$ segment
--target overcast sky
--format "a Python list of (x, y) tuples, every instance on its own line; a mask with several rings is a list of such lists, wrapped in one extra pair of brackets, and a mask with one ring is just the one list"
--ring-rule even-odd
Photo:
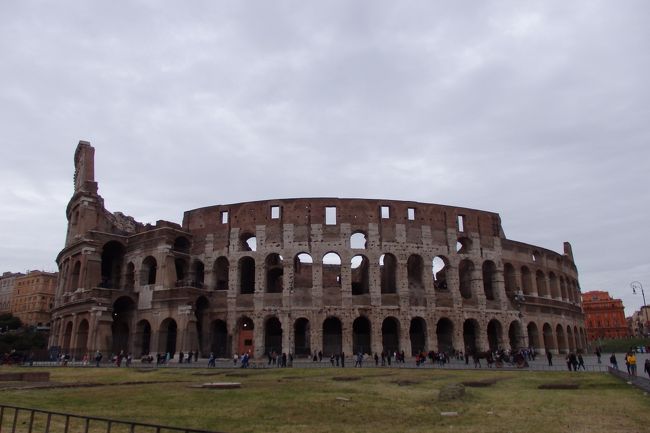
[(184, 210), (211, 205), (272, 198), (331, 196), (399, 199), (461, 206), (499, 212), (507, 238), (562, 252), (563, 241), (571, 241), (583, 291), (606, 290), (625, 301), (627, 315), (642, 304), (641, 296), (631, 294), (630, 281), (639, 280), (650, 293), (650, 174), (650, 3), (646, 1), (347, 1), (212, 1), (46, 2), (0, 1), (0, 225), (0, 271), (56, 270), (55, 257), (63, 246), (66, 228), (65, 207), (73, 192), (73, 153), (80, 138), (96, 147), (96, 179), (108, 210), (124, 212), (145, 223), (165, 219), (181, 223)]

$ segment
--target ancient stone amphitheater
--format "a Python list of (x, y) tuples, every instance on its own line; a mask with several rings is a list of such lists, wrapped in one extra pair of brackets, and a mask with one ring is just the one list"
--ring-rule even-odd
[(224, 357), (247, 351), (257, 357), (271, 351), (291, 353), (298, 356), (320, 351), (326, 354), (405, 350), (407, 356), (419, 350), (471, 351), (504, 348), (533, 347), (540, 351), (562, 352), (584, 348), (586, 343), (577, 272), (569, 242), (564, 244), (562, 255), (544, 248), (506, 239), (497, 213), (448, 206), (405, 201), (327, 198), (282, 199), (205, 207), (185, 212), (182, 225), (165, 221), (144, 225), (118, 212), (107, 212), (94, 180), (94, 147), (82, 140), (75, 153), (75, 189), (66, 211), (69, 223), (65, 247), (56, 258), (61, 274), (53, 313), (50, 345), (78, 357), (87, 352), (173, 353), (188, 350)]

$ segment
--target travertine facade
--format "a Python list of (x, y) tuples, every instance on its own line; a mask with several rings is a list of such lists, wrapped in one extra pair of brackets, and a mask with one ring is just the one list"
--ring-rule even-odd
[(94, 178), (94, 149), (86, 142), (80, 142), (75, 154), (75, 190), (66, 211), (69, 223), (66, 245), (57, 258), (61, 276), (57, 292), (50, 343), (67, 351), (81, 353), (98, 349), (109, 352), (127, 351), (135, 354), (195, 350), (225, 356), (246, 351), (258, 356), (272, 350), (300, 355), (312, 352), (377, 352), (402, 349), (408, 354), (418, 350), (485, 350), (489, 348), (531, 346), (556, 352), (584, 348), (586, 339), (577, 274), (570, 245), (565, 242), (563, 254), (505, 238), (498, 214), (470, 209), (402, 201), (326, 198), (273, 200), (208, 207), (185, 212), (182, 225), (159, 220), (155, 226), (144, 225), (120, 213), (106, 212)]

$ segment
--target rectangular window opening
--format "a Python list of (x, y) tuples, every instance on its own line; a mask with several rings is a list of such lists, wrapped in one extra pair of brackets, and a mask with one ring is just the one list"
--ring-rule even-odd
[(337, 211), (336, 207), (326, 207), (325, 210), (325, 224), (328, 225), (336, 225), (336, 211)]
[(466, 218), (462, 215), (458, 215), (457, 218), (457, 228), (459, 232), (464, 232), (464, 218)]
[(414, 221), (415, 219), (415, 208), (408, 208), (407, 211), (407, 219), (411, 221)]
[(271, 206), (271, 219), (279, 219), (280, 217), (280, 207), (278, 206)]
[(389, 219), (390, 217), (390, 210), (388, 206), (381, 206), (381, 218), (384, 219)]
[(222, 224), (226, 224), (228, 223), (229, 215), (228, 211), (222, 211), (221, 214), (221, 222)]

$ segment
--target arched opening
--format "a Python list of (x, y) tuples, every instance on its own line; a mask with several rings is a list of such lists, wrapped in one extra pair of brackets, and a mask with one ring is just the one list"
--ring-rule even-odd
[(176, 350), (177, 334), (177, 324), (175, 320), (171, 318), (167, 318), (161, 323), (159, 331), (159, 348), (164, 350), (164, 353), (168, 353), (172, 359), (175, 355)]
[(227, 258), (223, 256), (217, 258), (214, 264), (215, 290), (228, 290), (229, 286), (229, 262)]
[[(392, 317), (387, 317), (382, 323), (381, 331), (382, 333), (382, 345), (383, 351), (389, 353), (398, 352), (400, 349), (400, 333), (399, 331), (400, 327), (399, 322), (396, 318)], [(369, 348), (367, 353), (371, 353)]]
[(88, 350), (87, 345), (89, 329), (89, 325), (88, 320), (84, 319), (78, 324), (76, 343), (77, 348), (76, 349), (77, 355), (83, 356)]
[(350, 240), (350, 248), (353, 249), (366, 249), (367, 247), (367, 237), (365, 233), (361, 232), (356, 232), (351, 235)]
[(474, 264), (469, 260), (465, 259), (460, 262), (459, 267), (459, 287), (462, 298), (466, 299), (470, 299), (472, 296), (472, 289), (471, 285), (472, 277), (472, 273), (474, 269)]
[(411, 353), (413, 357), (418, 353), (426, 351), (426, 340), (427, 338), (426, 323), (424, 319), (420, 317), (413, 317), (410, 323), (409, 331), (409, 335), (411, 346)]
[(397, 293), (396, 275), (397, 263), (396, 258), (391, 254), (387, 253), (381, 255), (379, 260), (381, 281), (381, 293)]
[(576, 346), (573, 332), (570, 326), (567, 326), (567, 330), (566, 331), (568, 348), (571, 352), (575, 352), (576, 350)]
[(446, 318), (442, 318), (437, 322), (436, 329), (436, 333), (438, 345), (437, 350), (444, 353), (451, 354), (454, 350), (453, 341), (454, 327), (453, 323), (450, 319)]
[(351, 285), (352, 295), (360, 295), (369, 293), (369, 261), (364, 255), (356, 255), (351, 260)]
[(299, 253), (294, 260), (294, 289), (309, 289), (313, 287), (313, 258), (307, 253)]
[(322, 280), (323, 288), (341, 288), (341, 280), (340, 276), (341, 272), (341, 260), (339, 255), (333, 252), (329, 252), (323, 256), (322, 275)]
[(278, 253), (273, 253), (268, 255), (265, 261), (266, 273), (266, 293), (282, 293), (283, 289), (283, 259)]
[(485, 296), (487, 300), (495, 300), (496, 274), (496, 266), (493, 262), (488, 260), (483, 263), (482, 269), (483, 287)]
[(366, 317), (360, 316), (355, 319), (353, 323), (353, 349), (354, 353), (364, 353), (371, 354), (371, 328), (370, 321)]
[(424, 290), (423, 278), (423, 274), (424, 264), (422, 257), (416, 254), (409, 256), (407, 263), (407, 274), (409, 290), (415, 289), (416, 290)]
[(559, 353), (566, 353), (568, 349), (564, 331), (562, 326), (561, 325), (557, 325), (556, 329), (556, 333), (557, 343)]
[(503, 332), (501, 323), (497, 319), (493, 319), (488, 322), (487, 331), (489, 349), (492, 351), (498, 350), (502, 348), (502, 344)]
[(240, 294), (253, 294), (255, 290), (255, 260), (251, 257), (246, 256), (241, 258), (238, 263), (240, 282)]
[(243, 233), (240, 237), (240, 251), (257, 251), (257, 240), (255, 236), (251, 233)]
[(534, 322), (530, 322), (527, 326), (527, 331), (529, 342), (529, 346), (535, 349), (541, 348), (540, 339), (538, 328)]
[(79, 288), (80, 278), (80, 272), (81, 264), (78, 260), (74, 265), (73, 270), (71, 276), (71, 281), (70, 286), (71, 290), (75, 290)]
[(456, 245), (456, 249), (458, 254), (468, 254), (471, 252), (472, 244), (472, 240), (466, 237), (462, 237), (460, 238), (459, 238)]
[(143, 261), (141, 269), (140, 285), (151, 285), (156, 284), (157, 262), (155, 258), (151, 256), (147, 256)]
[(211, 334), (210, 351), (218, 358), (230, 357), (230, 349), (227, 326), (226, 322), (222, 320), (214, 320), (211, 324)]
[(278, 354), (282, 353), (282, 327), (280, 322), (277, 317), (271, 317), (266, 320), (265, 327), (265, 348), (264, 353), (268, 354), (274, 352), (278, 353)]
[(561, 298), (561, 295), (560, 290), (558, 284), (558, 280), (556, 276), (553, 272), (549, 272), (549, 282), (550, 296), (555, 299)]
[(544, 346), (547, 352), (548, 351), (553, 351), (557, 349), (554, 338), (553, 331), (550, 325), (551, 324), (545, 323), (543, 326), (543, 332)]
[(508, 332), (510, 346), (513, 350), (525, 347), (524, 337), (521, 326), (520, 322), (516, 321), (511, 321)]
[(125, 288), (128, 289), (134, 289), (135, 285), (135, 267), (133, 263), (129, 262), (127, 265), (126, 269), (125, 280)]
[(570, 299), (569, 298), (565, 281), (564, 277), (561, 277), (559, 278), (560, 282), (560, 289), (562, 298), (564, 301), (568, 301)]
[(432, 271), (434, 283), (434, 287), (436, 291), (447, 291), (448, 289), (446, 274), (449, 267), (449, 263), (445, 256), (435, 256), (432, 262)]
[(134, 339), (134, 344), (135, 350), (139, 351), (140, 356), (150, 354), (151, 331), (151, 327), (150, 323), (146, 320), (140, 320), (136, 326), (136, 331)]
[(297, 356), (309, 356), (311, 352), (310, 337), (310, 323), (308, 319), (304, 318), (298, 318), (294, 323), (294, 354)]
[(205, 271), (204, 263), (198, 260), (194, 260), (192, 267), (192, 274), (191, 279), (192, 277), (191, 286), (198, 288), (203, 288), (204, 285)]
[(540, 269), (536, 273), (536, 284), (537, 286), (538, 296), (542, 297), (548, 297), (549, 295), (548, 289), (546, 283), (546, 278), (544, 274)]
[(478, 343), (477, 339), (479, 334), (479, 326), (478, 322), (474, 319), (466, 319), (463, 325), (463, 334), (465, 350), (465, 354), (472, 354), (477, 352), (478, 347)]
[(517, 293), (518, 289), (518, 285), (516, 279), (516, 275), (514, 267), (509, 263), (504, 264), (504, 279), (505, 289), (507, 296), (511, 298)]
[(136, 307), (135, 302), (129, 296), (122, 296), (115, 301), (113, 305), (112, 343), (112, 351), (117, 354), (123, 351), (125, 355), (129, 350), (129, 325)]
[(101, 280), (99, 287), (114, 289), (120, 289), (120, 278), (124, 256), (124, 246), (118, 242), (114, 241), (110, 241), (103, 246), (101, 258)]
[(181, 258), (175, 258), (174, 263), (175, 263), (176, 279), (176, 286), (179, 287), (189, 285), (188, 272), (188, 268), (189, 268), (187, 259)]
[(525, 266), (521, 268), (522, 289), (524, 294), (527, 295), (533, 295), (533, 291), (532, 276), (530, 270), (526, 267)]
[(63, 351), (66, 353), (70, 353), (72, 348), (70, 347), (71, 345), (71, 340), (72, 336), (73, 326), (72, 322), (68, 322), (65, 329), (64, 333), (63, 346)]
[(190, 252), (190, 242), (187, 238), (183, 236), (178, 236), (175, 240), (172, 247), (172, 250), (179, 253), (185, 254), (189, 254)]
[(338, 354), (342, 353), (342, 325), (339, 319), (335, 317), (327, 317), (323, 323), (323, 353), (328, 354)]
[(205, 296), (201, 296), (197, 298), (195, 305), (194, 312), (196, 319), (196, 327), (197, 337), (199, 345), (201, 352), (203, 353), (206, 341), (205, 330), (207, 326), (206, 321), (207, 312), (209, 308), (209, 301)]
[(239, 320), (238, 331), (238, 353), (241, 354), (247, 353), (252, 354), (254, 353), (254, 323), (249, 317), (244, 316)]

